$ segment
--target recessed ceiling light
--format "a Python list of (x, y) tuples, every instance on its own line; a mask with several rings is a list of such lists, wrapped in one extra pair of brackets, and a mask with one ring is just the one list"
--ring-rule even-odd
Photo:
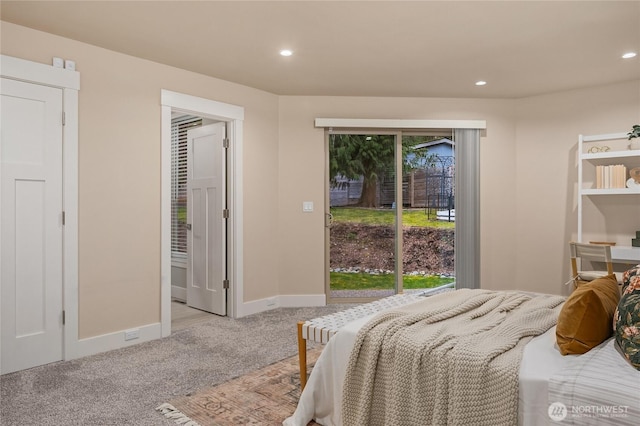
[(478, 81), (474, 84), (477, 86), (483, 86), (487, 84), (487, 82), (485, 81), (479, 80), (481, 81)]
[(622, 55), (622, 58), (627, 59), (635, 57), (637, 54), (634, 52), (629, 52)]
[(286, 49), (280, 51), (280, 55), (283, 56), (287, 57), (292, 55), (294, 53), (290, 50)]

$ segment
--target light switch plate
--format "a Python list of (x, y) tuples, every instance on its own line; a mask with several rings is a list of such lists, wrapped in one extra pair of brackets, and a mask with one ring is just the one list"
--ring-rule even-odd
[(62, 58), (57, 57), (53, 57), (52, 63), (53, 67), (59, 68), (63, 68), (64, 66), (64, 59)]
[(304, 201), (303, 204), (303, 212), (313, 212), (314, 207), (312, 201)]

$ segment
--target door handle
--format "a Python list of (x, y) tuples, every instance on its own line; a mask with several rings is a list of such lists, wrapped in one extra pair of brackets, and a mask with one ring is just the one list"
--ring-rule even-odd
[(330, 213), (326, 213), (325, 216), (325, 227), (327, 228), (331, 228), (333, 223), (333, 215)]
[(185, 228), (188, 230), (191, 230), (192, 229), (192, 225), (190, 224), (185, 224)]

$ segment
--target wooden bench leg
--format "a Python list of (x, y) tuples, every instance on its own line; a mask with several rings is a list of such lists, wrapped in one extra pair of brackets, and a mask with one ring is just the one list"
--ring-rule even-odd
[(307, 372), (306, 349), (306, 341), (303, 337), (302, 331), (304, 322), (300, 320), (297, 324), (298, 338), (299, 365), (300, 371), (301, 393), (304, 388), (306, 384), (307, 378)]

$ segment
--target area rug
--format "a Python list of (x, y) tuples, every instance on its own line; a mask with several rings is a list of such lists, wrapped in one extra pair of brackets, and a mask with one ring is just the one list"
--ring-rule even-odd
[[(208, 389), (198, 391), (191, 395), (181, 397), (157, 407), (158, 411), (170, 418), (174, 419), (176, 423), (185, 426), (277, 425), (281, 425), (284, 419), (292, 415), (295, 410), (300, 394), (300, 385), (298, 357), (297, 355)], [(307, 351), (307, 363), (311, 369), (322, 349), (321, 345)], [(317, 425), (314, 421), (308, 425)]]

